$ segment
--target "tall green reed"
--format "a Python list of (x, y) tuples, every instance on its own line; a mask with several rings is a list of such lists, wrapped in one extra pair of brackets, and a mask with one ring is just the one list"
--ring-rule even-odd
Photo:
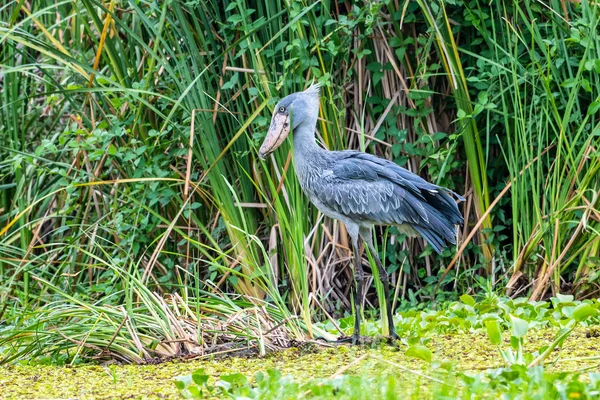
[(598, 256), (598, 219), (593, 217), (598, 208), (599, 161), (593, 154), (600, 144), (597, 133), (599, 128), (598, 98), (599, 70), (596, 66), (600, 51), (600, 43), (595, 33), (598, 28), (598, 15), (589, 3), (573, 6), (569, 14), (564, 16), (558, 3), (550, 10), (540, 10), (527, 3), (523, 7), (498, 1), (496, 9), (499, 17), (509, 14), (511, 18), (498, 18), (489, 35), (484, 34), (491, 47), (490, 58), (479, 57), (482, 62), (495, 68), (490, 80), (489, 93), (496, 93), (490, 100), (501, 105), (501, 118), (497, 121), (506, 133), (505, 137), (499, 137), (511, 178), (512, 242), (513, 268), (509, 289), (520, 289), (515, 285), (522, 276), (535, 279), (530, 295), (532, 299), (541, 299), (549, 289), (555, 294), (565, 290), (564, 282), (572, 282), (584, 292), (590, 287), (585, 281), (590, 272), (589, 262)]

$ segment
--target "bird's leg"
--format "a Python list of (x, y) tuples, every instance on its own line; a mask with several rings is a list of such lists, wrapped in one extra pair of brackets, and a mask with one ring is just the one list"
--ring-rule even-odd
[(355, 319), (354, 330), (352, 338), (352, 344), (354, 345), (359, 344), (360, 338), (361, 315), (364, 274), (360, 257), (360, 253), (358, 245), (358, 239), (356, 234), (356, 237), (352, 237), (352, 241), (353, 245), (355, 266), (354, 271), (354, 303)]
[(383, 286), (385, 299), (386, 299), (386, 312), (388, 323), (389, 337), (394, 340), (399, 339), (395, 329), (392, 312), (392, 299), (390, 295), (389, 275), (383, 266), (380, 260), (377, 252), (373, 244), (371, 229), (361, 229), (360, 233), (363, 240), (367, 245), (371, 254), (374, 259), (377, 266), (381, 282)]

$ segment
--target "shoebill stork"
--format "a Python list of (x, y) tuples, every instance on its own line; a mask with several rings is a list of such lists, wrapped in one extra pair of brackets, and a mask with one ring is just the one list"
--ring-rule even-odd
[(277, 103), (267, 135), (259, 151), (259, 156), (264, 159), (278, 148), (292, 131), (293, 134), (294, 167), (301, 187), (312, 203), (325, 215), (343, 222), (351, 239), (354, 255), (354, 300), (355, 322), (352, 343), (358, 343), (360, 336), (360, 322), (364, 276), (359, 249), (359, 238), (367, 246), (376, 263), (386, 298), (389, 333), (392, 339), (398, 339), (393, 322), (388, 274), (384, 268), (374, 247), (372, 229), (374, 225), (392, 225), (398, 227), (400, 231), (410, 237), (422, 236), (438, 254), (449, 244), (456, 244), (456, 225), (463, 224), (463, 218), (452, 196), (463, 199), (450, 190), (430, 183), (413, 173), (385, 159), (359, 151), (330, 151), (319, 147), (315, 139), (315, 130), (319, 112), (319, 85), (312, 85), (307, 90), (289, 95)]

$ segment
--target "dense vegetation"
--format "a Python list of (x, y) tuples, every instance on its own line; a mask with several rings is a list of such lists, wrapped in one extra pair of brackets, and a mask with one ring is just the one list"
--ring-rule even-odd
[[(41, 357), (34, 363), (23, 362), (1, 367), (0, 384), (7, 399), (39, 397), (102, 399), (127, 398), (172, 398), (179, 393), (187, 398), (278, 399), (316, 398), (321, 399), (362, 399), (375, 398), (396, 399), (453, 398), (476, 399), (502, 398), (521, 399), (595, 399), (600, 393), (599, 357), (596, 350), (600, 346), (599, 313), (600, 301), (576, 301), (570, 296), (559, 296), (548, 302), (532, 302), (525, 299), (505, 299), (491, 293), (477, 302), (468, 295), (463, 295), (461, 301), (449, 303), (444, 310), (405, 311), (396, 313), (396, 322), (404, 343), (396, 342), (392, 347), (382, 340), (367, 346), (335, 346), (328, 348), (305, 342), (284, 351), (270, 353), (264, 357), (237, 357), (221, 359), (219, 354), (206, 354), (191, 361), (162, 363), (157, 365), (83, 365), (76, 368), (57, 367), (51, 357)], [(340, 326), (351, 329), (352, 321), (341, 320)], [(368, 334), (377, 330), (377, 324), (369, 323)], [(326, 329), (336, 329), (327, 323)]]
[[(277, 100), (318, 80), (323, 86), (318, 137), (330, 149), (357, 148), (384, 156), (430, 180), (466, 195), (461, 207), (466, 219), (459, 246), (438, 257), (419, 239), (405, 239), (395, 228), (377, 229), (378, 246), (395, 287), (395, 307), (414, 308), (426, 301), (451, 301), (463, 293), (496, 292), (539, 300), (567, 292), (581, 299), (598, 296), (600, 267), (600, 44), (598, 3), (554, 1), (409, 1), (353, 2), (284, 0), (252, 1), (15, 1), (0, 7), (0, 352), (5, 361), (48, 356), (55, 362), (113, 358), (139, 364), (152, 358), (230, 350), (233, 343), (251, 343), (261, 353), (307, 336), (335, 336), (326, 325), (350, 312), (350, 251), (344, 227), (319, 215), (303, 195), (294, 176), (289, 142), (266, 163), (259, 160), (256, 153)], [(382, 291), (375, 278), (368, 302), (375, 306)]]

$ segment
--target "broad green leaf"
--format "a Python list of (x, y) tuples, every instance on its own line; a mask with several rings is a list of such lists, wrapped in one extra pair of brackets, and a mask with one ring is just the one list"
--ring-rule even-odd
[(587, 115), (590, 115), (594, 114), (600, 110), (600, 101), (595, 101), (591, 103), (588, 108)]
[(414, 345), (410, 347), (409, 347), (405, 353), (406, 356), (417, 358), (425, 361), (429, 363), (431, 362), (432, 358), (432, 354), (431, 350), (424, 346), (420, 345)]
[(488, 336), (490, 340), (493, 345), (499, 345), (502, 341), (501, 329), (497, 320), (488, 320), (490, 321), (485, 321), (485, 324)]
[(177, 378), (175, 378), (174, 383), (178, 390), (181, 390), (185, 389), (185, 385), (186, 386), (185, 382)]
[(237, 83), (239, 78), (239, 74), (238, 73), (234, 73), (230, 80), (223, 85), (222, 88), (223, 90), (227, 90), (233, 88)]
[(582, 303), (576, 307), (572, 315), (575, 320), (579, 322), (583, 321), (589, 317), (593, 315), (597, 314), (597, 310), (594, 309), (590, 304), (586, 303)]
[(179, 389), (177, 390), (182, 390), (184, 389), (192, 383), (192, 379), (189, 375), (185, 375), (183, 376), (179, 376), (174, 378), (174, 380), (175, 386)]
[(529, 326), (528, 322), (522, 319), (515, 317), (511, 315), (511, 323), (512, 335), (519, 338), (525, 336), (528, 330)]
[(576, 307), (574, 306), (567, 306), (563, 307), (561, 311), (562, 311), (563, 315), (568, 318), (572, 318), (573, 316), (573, 314), (576, 309)]
[(567, 295), (557, 294), (556, 297), (557, 298), (559, 303), (571, 302), (574, 300), (574, 296), (572, 295)]
[(193, 372), (192, 377), (193, 381), (198, 385), (203, 385), (207, 383), (208, 381), (209, 376), (205, 374), (204, 369), (201, 368)]
[(520, 338), (517, 337), (513, 335), (510, 338), (510, 342), (511, 346), (514, 350), (518, 350), (520, 345)]
[(462, 294), (464, 295), (460, 296), (460, 299), (463, 303), (467, 305), (472, 306), (475, 304), (475, 301), (473, 297), (467, 294)]
[(191, 398), (201, 398), (202, 396), (202, 390), (197, 386), (191, 386), (186, 390), (188, 390), (191, 396)]
[(233, 373), (235, 374), (224, 375), (220, 377), (221, 380), (229, 383), (235, 386), (241, 386), (246, 384), (247, 383), (247, 379), (244, 374), (238, 373)]

